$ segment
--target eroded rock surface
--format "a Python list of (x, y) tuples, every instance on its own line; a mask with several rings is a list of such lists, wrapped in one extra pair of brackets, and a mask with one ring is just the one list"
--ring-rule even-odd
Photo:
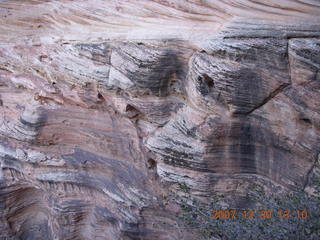
[(304, 189), (312, 193), (315, 177), (319, 175), (320, 131), (320, 7), (319, 1), (213, 1), (121, 1), (1, 1), (0, 10), (0, 133), (0, 239), (141, 239), (150, 240), (198, 239), (194, 231), (180, 228), (176, 207), (165, 203), (170, 189), (179, 193), (178, 184), (186, 184), (193, 196), (205, 199), (218, 192), (237, 195), (245, 192), (249, 185), (258, 183), (272, 189)]

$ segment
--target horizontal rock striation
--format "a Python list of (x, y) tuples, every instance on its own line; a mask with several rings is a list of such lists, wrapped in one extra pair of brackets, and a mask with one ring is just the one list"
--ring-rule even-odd
[(319, 174), (320, 132), (320, 23), (320, 4), (314, 0), (254, 1), (179, 1), (121, 1), (55, 1), (0, 1), (0, 138), (0, 239), (74, 239), (151, 240), (198, 239), (195, 231), (180, 229), (179, 208), (166, 203), (170, 191), (181, 194), (180, 186), (186, 186), (192, 195), (205, 200), (217, 192), (237, 196), (245, 193), (252, 184), (261, 184), (273, 192), (279, 189), (304, 190), (314, 194), (315, 180)]

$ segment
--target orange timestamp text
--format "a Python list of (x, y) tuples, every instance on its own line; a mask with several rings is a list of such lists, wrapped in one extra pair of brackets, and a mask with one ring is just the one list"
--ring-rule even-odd
[(248, 220), (257, 219), (266, 220), (270, 219), (275, 218), (286, 220), (293, 219), (298, 219), (305, 220), (309, 218), (309, 214), (307, 210), (274, 210), (238, 210), (232, 209), (228, 210), (221, 210), (223, 209), (217, 210), (216, 209), (211, 212), (211, 219), (216, 220), (227, 220), (244, 219)]

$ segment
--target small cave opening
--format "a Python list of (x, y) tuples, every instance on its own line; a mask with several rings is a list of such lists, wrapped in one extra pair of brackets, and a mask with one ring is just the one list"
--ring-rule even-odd
[(133, 106), (129, 104), (128, 103), (125, 109), (125, 110), (127, 117), (132, 118), (137, 117), (139, 115), (140, 111), (136, 108)]
[(205, 96), (209, 94), (215, 86), (214, 80), (206, 74), (201, 75), (203, 76), (198, 76), (198, 80), (199, 88), (200, 93)]
[(304, 123), (308, 124), (311, 124), (312, 123), (310, 119), (306, 118), (301, 118), (300, 121), (301, 119)]
[(304, 113), (300, 113), (298, 116), (298, 120), (297, 118), (298, 121), (302, 121), (303, 123), (308, 125), (311, 124), (312, 124), (312, 122), (310, 118)]
[(204, 80), (207, 85), (209, 88), (209, 89), (214, 88), (215, 85), (213, 79), (208, 76), (209, 75), (204, 75)]
[(127, 112), (138, 111), (135, 107), (129, 104), (126, 106), (125, 112), (126, 111)]
[(149, 158), (147, 162), (148, 162), (148, 168), (151, 169), (156, 169), (157, 165), (157, 162), (153, 159)]
[(99, 92), (98, 91), (97, 98), (102, 101), (104, 100), (104, 99), (103, 95)]

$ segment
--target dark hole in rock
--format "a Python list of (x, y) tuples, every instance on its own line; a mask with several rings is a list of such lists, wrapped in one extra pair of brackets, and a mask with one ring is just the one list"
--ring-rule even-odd
[(312, 123), (310, 119), (306, 118), (301, 118), (302, 121), (308, 124), (311, 124)]
[(126, 117), (133, 118), (135, 117), (141, 112), (133, 106), (129, 104), (126, 106), (125, 112), (127, 113), (126, 115), (128, 116)]
[(172, 78), (170, 82), (170, 87), (171, 87), (176, 83), (176, 79)]
[(214, 87), (214, 83), (213, 79), (209, 77), (209, 76), (205, 74), (204, 77), (204, 81), (207, 85), (209, 88), (213, 88)]
[(129, 104), (126, 106), (125, 112), (126, 111), (127, 112), (134, 111), (138, 111), (135, 107)]
[(100, 92), (99, 91), (97, 96), (99, 100), (103, 101), (104, 99), (104, 98)]
[(148, 159), (148, 168), (151, 169), (155, 169), (157, 164), (155, 160), (153, 159)]
[(199, 86), (199, 90), (201, 94), (205, 96), (209, 94), (211, 92), (215, 85), (213, 79), (211, 78), (206, 74), (202, 75), (204, 76), (198, 76), (197, 81), (198, 79)]

